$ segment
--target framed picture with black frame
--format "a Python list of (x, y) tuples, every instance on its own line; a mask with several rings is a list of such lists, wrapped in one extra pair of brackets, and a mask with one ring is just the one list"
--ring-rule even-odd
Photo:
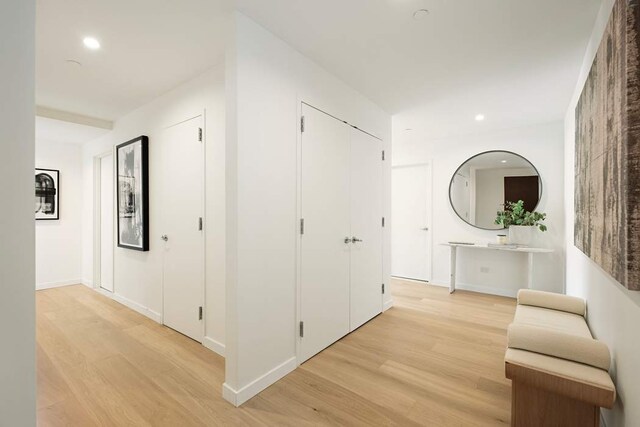
[(149, 187), (148, 136), (141, 136), (116, 146), (116, 177), (117, 211), (117, 243), (118, 247), (141, 251), (149, 251)]
[(59, 201), (60, 189), (60, 174), (59, 170), (36, 168), (35, 171), (35, 220), (60, 220), (60, 205)]

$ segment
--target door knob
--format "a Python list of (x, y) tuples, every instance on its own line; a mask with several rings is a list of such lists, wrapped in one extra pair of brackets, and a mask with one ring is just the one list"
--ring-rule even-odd
[(427, 227), (425, 227), (421, 229), (424, 231), (429, 231), (429, 228)]
[(360, 239), (358, 239), (358, 238), (354, 236), (355, 237), (351, 237), (353, 238), (351, 239), (353, 243), (360, 242), (364, 241)]
[(346, 244), (351, 243), (352, 241), (349, 237), (345, 237), (344, 242)]
[(168, 237), (167, 235), (163, 235), (162, 234), (161, 239), (166, 242), (167, 240), (168, 242)]

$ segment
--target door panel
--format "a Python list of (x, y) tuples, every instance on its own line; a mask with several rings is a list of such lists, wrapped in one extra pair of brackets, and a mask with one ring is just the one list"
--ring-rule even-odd
[(521, 199), (524, 203), (524, 209), (530, 212), (534, 211), (540, 199), (539, 184), (540, 180), (539, 176), (508, 176), (504, 178), (504, 207), (509, 202), (517, 203)]
[(430, 269), (428, 247), (428, 236), (429, 230), (425, 230), (429, 224), (429, 209), (428, 205), (429, 195), (429, 165), (418, 165), (417, 166), (395, 167), (392, 171), (392, 275), (399, 277), (425, 281), (430, 280)]
[(382, 200), (382, 145), (381, 141), (355, 129), (351, 129), (351, 204), (350, 208), (351, 216), (351, 236), (361, 241), (354, 241), (351, 245), (351, 252), (350, 311), (350, 331), (354, 330), (372, 318), (381, 313), (382, 309)]
[(349, 332), (349, 244), (344, 241), (350, 235), (349, 166), (349, 126), (327, 115), (303, 104), (303, 114), (305, 118), (305, 130), (302, 134), (301, 195), (301, 211), (304, 222), (304, 233), (301, 237), (300, 258), (301, 278), (300, 295), (301, 319), (304, 323), (304, 336), (300, 342), (300, 363), (308, 359)]
[(110, 155), (100, 158), (100, 259), (100, 287), (113, 293), (113, 262), (114, 240), (114, 192), (113, 155)]
[(162, 180), (162, 233), (168, 239), (164, 242), (160, 241), (164, 246), (163, 265), (163, 323), (168, 326), (202, 343), (203, 333), (202, 322), (199, 318), (199, 308), (203, 306), (204, 284), (204, 231), (200, 230), (199, 220), (203, 216), (203, 143), (199, 141), (198, 134), (202, 124), (201, 116), (167, 128), (161, 136)]

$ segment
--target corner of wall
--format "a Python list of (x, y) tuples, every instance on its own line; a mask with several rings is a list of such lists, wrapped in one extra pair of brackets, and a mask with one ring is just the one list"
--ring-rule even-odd
[(239, 390), (235, 390), (226, 381), (223, 385), (223, 398), (237, 407), (241, 405), (297, 368), (297, 361), (295, 357), (292, 357), (263, 375), (243, 387)]

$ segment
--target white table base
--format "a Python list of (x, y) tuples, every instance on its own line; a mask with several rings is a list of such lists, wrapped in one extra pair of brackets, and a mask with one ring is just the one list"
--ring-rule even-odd
[(457, 249), (459, 248), (481, 249), (508, 252), (519, 252), (528, 254), (527, 281), (527, 289), (532, 289), (533, 285), (533, 273), (534, 253), (550, 253), (554, 251), (550, 249), (521, 247), (519, 248), (508, 248), (492, 247), (484, 245), (474, 245), (452, 244), (443, 244), (450, 247), (450, 277), (449, 292), (451, 293), (455, 292), (456, 288), (457, 255)]

